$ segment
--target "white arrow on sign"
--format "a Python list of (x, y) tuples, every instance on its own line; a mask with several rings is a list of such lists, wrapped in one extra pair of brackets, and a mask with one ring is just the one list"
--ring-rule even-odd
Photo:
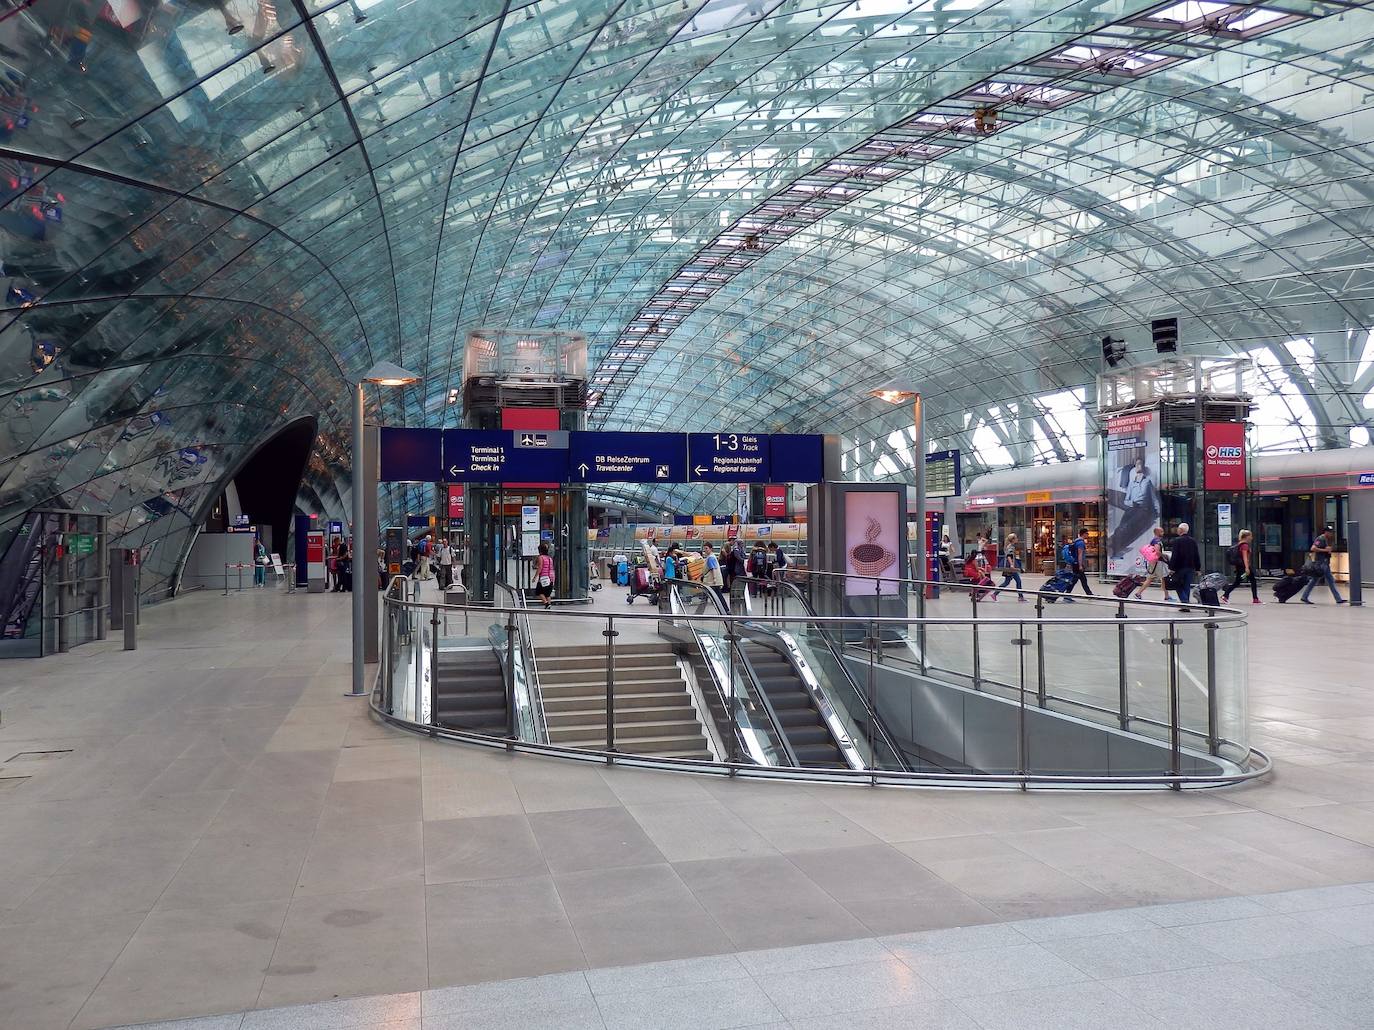
[(583, 477), (587, 475), (589, 467), (584, 461), (584, 463), (580, 463), (577, 467)]
[(462, 474), (463, 470), (455, 466), (449, 468), (450, 475), (455, 476)]
[(696, 475), (700, 476), (705, 474), (708, 470), (701, 466), (696, 466), (693, 471)]

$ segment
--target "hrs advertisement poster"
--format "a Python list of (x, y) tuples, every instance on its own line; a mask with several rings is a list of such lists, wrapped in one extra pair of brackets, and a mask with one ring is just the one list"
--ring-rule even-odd
[(1107, 503), (1106, 572), (1112, 575), (1138, 574), (1145, 568), (1145, 560), (1140, 554), (1140, 548), (1152, 538), (1154, 527), (1159, 524), (1161, 505), (1159, 490), (1160, 431), (1157, 412), (1147, 412), (1116, 417), (1107, 421), (1105, 462)]

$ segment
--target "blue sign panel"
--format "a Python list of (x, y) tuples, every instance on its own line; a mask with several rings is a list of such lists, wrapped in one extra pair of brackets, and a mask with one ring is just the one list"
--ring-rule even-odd
[(768, 436), (761, 434), (735, 433), (695, 434), (688, 435), (688, 481), (764, 483), (770, 482), (770, 445)]
[(380, 433), (380, 481), (437, 482), (443, 479), (442, 437), (439, 431), (431, 429), (381, 428)]
[(668, 433), (596, 432), (572, 432), (570, 436), (568, 482), (598, 482), (679, 483), (687, 481), (687, 439), (685, 434)]
[(1358, 481), (1358, 485), (1374, 485), (1374, 472), (1365, 472), (1359, 474)]
[(450, 482), (479, 482), (562, 483), (567, 481), (568, 451), (562, 448), (539, 446), (517, 446), (516, 432), (509, 430), (443, 430), (444, 468), (442, 478)]
[(344, 531), (344, 525), (342, 521), (338, 520), (330, 520), (328, 524), (328, 532), (332, 535), (342, 535)]
[(769, 437), (771, 474), (769, 481), (775, 483), (821, 483), (824, 477), (823, 456), (823, 436), (816, 434), (780, 434)]

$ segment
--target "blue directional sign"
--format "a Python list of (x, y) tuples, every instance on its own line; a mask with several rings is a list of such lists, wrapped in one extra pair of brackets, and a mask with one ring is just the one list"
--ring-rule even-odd
[(521, 431), (501, 430), (443, 430), (444, 467), (440, 479), (449, 482), (480, 482), (561, 483), (567, 481), (568, 453), (566, 448), (535, 444), (515, 439)]
[(442, 480), (444, 467), (440, 431), (432, 429), (384, 428), (380, 429), (380, 481), (437, 482)]
[(741, 433), (695, 433), (688, 436), (688, 481), (764, 483), (770, 482), (770, 444), (768, 435)]
[(672, 433), (594, 432), (572, 432), (568, 454), (568, 482), (598, 482), (679, 483), (687, 481), (687, 439), (685, 434)]
[(823, 436), (816, 434), (776, 434), (769, 437), (770, 451), (770, 483), (818, 483), (824, 480), (823, 451)]

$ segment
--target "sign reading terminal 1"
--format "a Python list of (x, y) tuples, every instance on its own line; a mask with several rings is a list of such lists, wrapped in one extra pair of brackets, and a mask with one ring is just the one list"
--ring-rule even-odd
[(806, 434), (694, 433), (552, 431), (535, 434), (519, 430), (414, 429), (381, 428), (379, 481), (512, 483), (531, 482), (568, 483), (787, 483), (815, 483), (823, 480), (823, 436)]

